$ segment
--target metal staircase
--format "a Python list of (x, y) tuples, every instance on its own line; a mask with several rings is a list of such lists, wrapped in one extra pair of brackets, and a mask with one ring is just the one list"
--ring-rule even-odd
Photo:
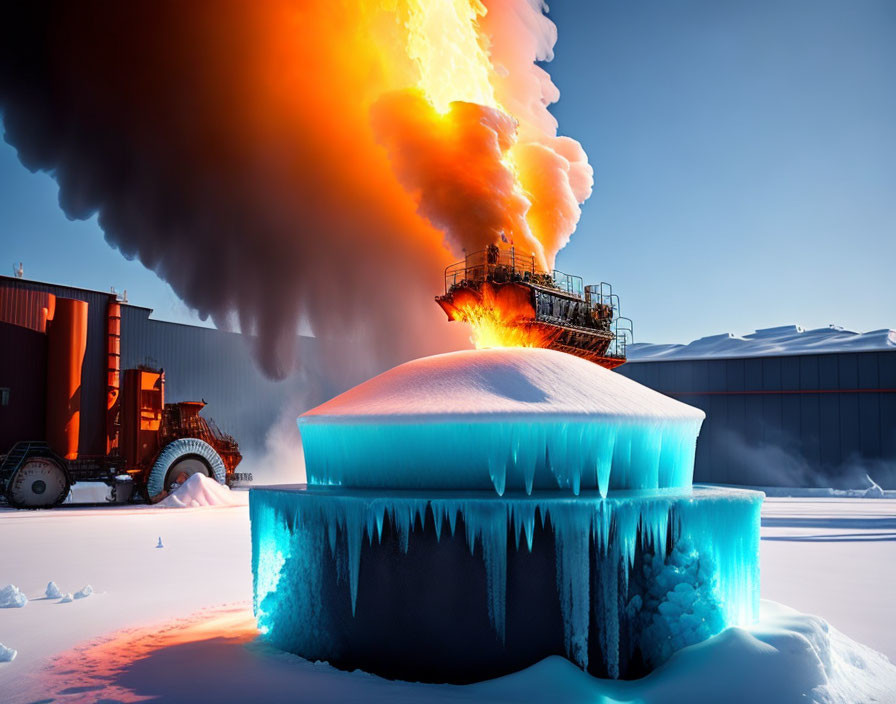
[(44, 441), (18, 441), (5, 456), (0, 457), (0, 496), (5, 495), (8, 484), (19, 468), (29, 456), (36, 455), (52, 455), (52, 452), (48, 444)]

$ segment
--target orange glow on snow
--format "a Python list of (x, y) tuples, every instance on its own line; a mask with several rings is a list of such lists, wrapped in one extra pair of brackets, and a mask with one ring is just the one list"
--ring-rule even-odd
[[(144, 696), (118, 683), (120, 675), (133, 664), (169, 649), (185, 645), (211, 642), (241, 644), (254, 640), (259, 633), (249, 605), (233, 605), (201, 611), (187, 618), (172, 621), (166, 624), (122, 630), (79, 646), (55, 658), (45, 671), (40, 673), (44, 689), (51, 694), (59, 694), (63, 701), (75, 703), (111, 700), (129, 704), (157, 699), (153, 696)], [(190, 670), (191, 663), (182, 663), (182, 669)], [(188, 676), (182, 672), (171, 675)]]

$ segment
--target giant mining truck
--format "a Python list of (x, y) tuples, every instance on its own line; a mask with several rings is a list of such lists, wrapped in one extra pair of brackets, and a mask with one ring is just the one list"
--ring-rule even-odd
[(483, 250), (467, 254), (464, 260), (448, 266), (445, 271), (445, 293), (435, 299), (451, 321), (467, 320), (470, 309), (482, 306), (496, 310), (505, 324), (530, 330), (542, 346), (575, 355), (611, 369), (623, 364), (626, 359), (626, 345), (632, 341), (632, 320), (619, 315), (619, 298), (608, 283), (584, 286), (582, 278), (554, 270), (549, 272), (539, 268), (534, 254), (522, 254), (512, 246), (492, 244)]
[[(13, 507), (32, 509), (53, 507), (63, 502), (76, 482), (103, 482), (111, 487), (108, 500), (123, 503), (139, 497), (152, 501), (162, 497), (175, 482), (200, 472), (224, 484), (235, 477), (234, 470), (241, 460), (237, 442), (199, 414), (205, 403), (196, 401), (165, 403), (165, 371), (149, 366), (120, 370), (121, 307), (115, 295), (109, 297), (105, 312), (105, 383), (88, 384), (99, 398), (88, 398), (81, 378), (91, 373), (84, 361), (88, 334), (88, 302), (19, 287), (0, 285), (0, 330), (5, 341), (0, 347), (0, 370), (7, 379), (0, 387), (0, 411), (4, 411), (0, 437), (0, 494)], [(98, 419), (100, 407), (105, 410), (105, 427), (92, 429), (95, 441), (89, 449), (82, 447), (82, 412), (89, 407)], [(10, 393), (18, 394), (17, 404), (10, 404)]]

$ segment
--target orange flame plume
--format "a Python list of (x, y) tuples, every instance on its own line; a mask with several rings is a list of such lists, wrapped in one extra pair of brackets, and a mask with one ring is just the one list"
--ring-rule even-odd
[(458, 291), (453, 301), (450, 316), (453, 320), (467, 322), (472, 328), (471, 341), (477, 349), (493, 347), (547, 347), (557, 336), (557, 332), (534, 324), (535, 312), (524, 289), (513, 287), (496, 287), (489, 283), (485, 283), (480, 287), (481, 299), (467, 290)]
[[(394, 8), (407, 30), (406, 47), (413, 64), (414, 84), (382, 95), (372, 106), (372, 125), (377, 139), (385, 145), (399, 181), (414, 194), (419, 213), (442, 231), (453, 250), (475, 251), (503, 241), (533, 253), (533, 263), (541, 270), (551, 270), (557, 251), (566, 243), (578, 220), (580, 203), (591, 193), (592, 173), (579, 143), (556, 135), (557, 125), (546, 109), (559, 95), (546, 73), (534, 64), (535, 59), (548, 59), (555, 38), (553, 25), (528, 2), (461, 0), (407, 0)], [(454, 319), (468, 322), (473, 328), (472, 342), (477, 346), (546, 346), (552, 334), (542, 326), (533, 326), (534, 314), (528, 302), (507, 300), (490, 289), (480, 299), (458, 302)], [(516, 42), (508, 30), (518, 33)]]
[(539, 269), (548, 271), (578, 222), (581, 203), (591, 194), (592, 172), (580, 144), (560, 135), (548, 107), (560, 94), (538, 62), (550, 61), (557, 33), (542, 0), (218, 0), (211, 2), (82, 0), (78, 3), (12, 3), (0, 26), (0, 106), (8, 140), (28, 169), (52, 172), (60, 186), (59, 202), (70, 219), (97, 217), (108, 242), (162, 276), (188, 305), (220, 326), (249, 332), (261, 367), (273, 378), (290, 374), (298, 356), (297, 329), (314, 334), (329, 367), (366, 376), (397, 362), (457, 345), (454, 327), (418, 334), (437, 319), (430, 297), (436, 290), (440, 271), (463, 253), (506, 240), (536, 258)]

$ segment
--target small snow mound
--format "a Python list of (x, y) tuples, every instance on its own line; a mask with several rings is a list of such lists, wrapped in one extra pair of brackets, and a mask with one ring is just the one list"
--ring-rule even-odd
[(14, 585), (10, 584), (0, 589), (0, 608), (20, 608), (25, 606), (28, 600), (24, 593)]
[(16, 650), (5, 646), (0, 642), (0, 662), (10, 662), (14, 660), (17, 654)]
[(63, 594), (54, 581), (50, 581), (47, 586), (45, 593), (45, 596), (50, 599), (54, 599), (61, 598)]
[(70, 593), (68, 593), (64, 595), (59, 603), (71, 603), (74, 599), (73, 600), (73, 595)]
[(74, 599), (81, 599), (86, 598), (90, 596), (94, 593), (92, 586), (88, 584), (80, 590), (74, 594)]
[(203, 474), (197, 473), (188, 478), (184, 483), (157, 505), (164, 508), (189, 508), (209, 506), (230, 506), (239, 505), (238, 501), (234, 499), (231, 490), (225, 485), (220, 484), (215, 480)]
[(763, 601), (759, 623), (746, 629), (730, 628), (713, 638), (680, 651), (665, 665), (646, 679), (661, 683), (676, 701), (703, 702), (731, 700), (725, 695), (738, 691), (737, 701), (757, 701), (803, 702), (814, 704), (852, 704), (856, 702), (891, 701), (890, 694), (896, 690), (896, 669), (885, 656), (844, 636), (821, 618), (801, 613), (773, 602)]

